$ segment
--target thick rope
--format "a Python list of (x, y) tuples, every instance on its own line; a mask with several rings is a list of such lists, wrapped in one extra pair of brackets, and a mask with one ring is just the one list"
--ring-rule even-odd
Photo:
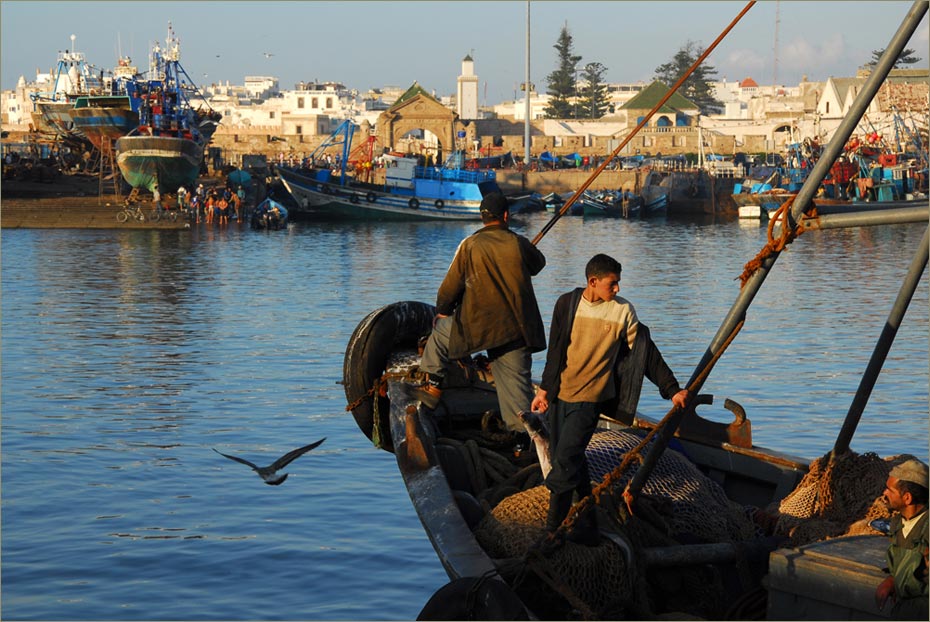
[[(805, 211), (802, 217), (802, 221), (793, 228), (786, 227), (787, 215), (797, 194), (792, 194), (776, 211), (769, 219), (767, 230), (767, 242), (755, 257), (745, 264), (743, 271), (739, 277), (742, 288), (748, 281), (761, 267), (764, 261), (773, 255), (782, 251), (798, 237), (805, 229), (802, 223), (805, 218), (816, 218), (816, 207), (812, 202)], [(782, 221), (781, 232), (777, 240), (774, 235), (774, 228), (780, 219)]]

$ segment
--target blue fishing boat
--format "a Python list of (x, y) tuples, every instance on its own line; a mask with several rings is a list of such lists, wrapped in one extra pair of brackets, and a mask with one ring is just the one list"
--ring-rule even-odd
[(127, 85), (129, 96), (139, 99), (139, 126), (116, 141), (117, 161), (122, 176), (133, 189), (145, 189), (153, 193), (156, 188), (163, 193), (175, 193), (180, 185), (191, 186), (200, 174), (205, 148), (216, 128), (216, 124), (220, 117), (212, 111), (204, 112), (195, 109), (188, 98), (197, 91), (194, 82), (180, 64), (180, 46), (169, 22), (169, 31), (164, 50), (156, 42), (150, 57), (150, 68), (144, 79), (130, 81)]
[(501, 192), (493, 170), (467, 170), (464, 166), (465, 159), (463, 152), (455, 152), (440, 166), (423, 166), (416, 159), (398, 154), (386, 153), (381, 156), (384, 163), (384, 179), (382, 183), (364, 182), (358, 174), (350, 175), (347, 163), (355, 161), (355, 171), (370, 172), (370, 167), (359, 166), (363, 158), (353, 159), (350, 149), (356, 125), (347, 119), (314, 152), (308, 159), (312, 164), (327, 147), (341, 146), (340, 167), (336, 176), (331, 169), (311, 166), (299, 168), (277, 167), (277, 176), (296, 201), (299, 211), (319, 217), (343, 219), (420, 220), (476, 220), (480, 218), (479, 208), (483, 197), (490, 192)]
[(120, 58), (112, 79), (105, 83), (100, 91), (93, 91), (89, 94), (75, 98), (70, 114), (74, 128), (82, 133), (99, 150), (103, 149), (105, 143), (109, 143), (127, 134), (139, 125), (139, 110), (142, 101), (134, 92), (131, 84), (140, 77), (129, 58)]

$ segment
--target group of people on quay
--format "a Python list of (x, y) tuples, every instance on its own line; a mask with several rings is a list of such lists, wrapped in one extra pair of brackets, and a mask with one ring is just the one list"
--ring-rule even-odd
[[(539, 413), (548, 419), (551, 468), (544, 480), (550, 494), (546, 526), (548, 547), (558, 547), (564, 539), (590, 547), (601, 540), (592, 512), (583, 510), (567, 532), (561, 527), (573, 506), (592, 493), (585, 450), (596, 428), (600, 413), (609, 413), (630, 425), (645, 376), (678, 408), (685, 408), (692, 397), (688, 389), (682, 388), (629, 300), (620, 296), (621, 262), (603, 253), (596, 253), (586, 265), (584, 284), (559, 296), (552, 315), (548, 345), (531, 278), (546, 266), (545, 256), (531, 241), (509, 229), (510, 213), (507, 201), (500, 193), (488, 193), (481, 202), (482, 227), (460, 243), (438, 291), (433, 329), (425, 345), (419, 367), (424, 381), (413, 393), (427, 408), (435, 409), (442, 399), (446, 371), (455, 360), (485, 350), (496, 385), (502, 423), (522, 445), (529, 446), (529, 437), (521, 424), (527, 412)], [(886, 577), (875, 589), (875, 602), (881, 609), (889, 604), (894, 619), (928, 619), (928, 465), (911, 458), (890, 471), (883, 496), (893, 515), (889, 530)], [(531, 380), (532, 353), (547, 350), (545, 369), (537, 390)]]
[[(203, 183), (199, 183), (192, 191), (183, 186), (179, 187), (177, 194), (177, 208), (188, 215), (197, 224), (204, 223), (209, 224), (228, 225), (231, 218), (241, 223), (248, 217), (246, 205), (247, 193), (241, 184), (235, 190), (230, 184), (220, 187), (205, 188)], [(159, 205), (159, 198), (156, 193), (155, 204)]]

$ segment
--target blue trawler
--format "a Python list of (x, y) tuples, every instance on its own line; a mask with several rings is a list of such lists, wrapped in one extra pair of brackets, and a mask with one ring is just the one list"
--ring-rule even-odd
[[(442, 166), (422, 166), (416, 159), (398, 154), (386, 153), (380, 156), (385, 166), (383, 183), (371, 183), (362, 179), (371, 171), (372, 152), (353, 160), (350, 149), (356, 125), (347, 119), (313, 153), (308, 160), (312, 164), (327, 147), (341, 146), (339, 174), (334, 176), (331, 169), (311, 166), (298, 168), (277, 167), (277, 175), (298, 204), (296, 211), (323, 217), (343, 219), (414, 220), (476, 220), (480, 218), (479, 208), (483, 196), (491, 192), (500, 192), (493, 170), (466, 170), (463, 152), (453, 152)], [(355, 161), (355, 176), (348, 175), (348, 165)]]
[(122, 177), (135, 189), (157, 190), (167, 193), (175, 193), (180, 185), (192, 185), (200, 175), (205, 147), (215, 130), (219, 114), (194, 110), (187, 94), (195, 90), (194, 82), (180, 65), (180, 48), (169, 22), (169, 33), (164, 50), (156, 44), (151, 55), (149, 73), (145, 79), (132, 81), (126, 85), (130, 96), (139, 99), (139, 126), (116, 141), (117, 161)]

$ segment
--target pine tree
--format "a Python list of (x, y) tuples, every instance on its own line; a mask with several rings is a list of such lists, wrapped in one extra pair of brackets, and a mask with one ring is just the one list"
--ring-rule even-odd
[[(894, 63), (893, 68), (901, 68), (902, 65), (909, 65), (919, 62), (922, 58), (912, 56), (916, 50), (910, 49), (903, 49)], [(870, 62), (866, 63), (866, 66), (874, 68), (886, 50), (884, 49), (872, 51), (873, 58)]]
[[(716, 75), (716, 69), (705, 62), (698, 66), (678, 90), (679, 94), (696, 104), (703, 114), (722, 110), (722, 102), (716, 99), (714, 89), (710, 83)], [(655, 77), (670, 86), (674, 85), (690, 67), (704, 53), (704, 48), (688, 40), (671, 61), (656, 68)]]
[(607, 92), (607, 86), (604, 81), (604, 75), (607, 70), (605, 66), (598, 62), (593, 62), (585, 65), (581, 74), (580, 103), (582, 107), (582, 116), (592, 119), (597, 119), (606, 114), (609, 106), (609, 98)]
[(558, 68), (547, 76), (549, 100), (544, 112), (547, 118), (555, 118), (560, 119), (569, 118), (572, 113), (572, 102), (569, 100), (577, 95), (576, 86), (575, 71), (581, 56), (572, 55), (572, 39), (566, 23), (562, 29), (557, 43), (553, 47), (558, 51)]

